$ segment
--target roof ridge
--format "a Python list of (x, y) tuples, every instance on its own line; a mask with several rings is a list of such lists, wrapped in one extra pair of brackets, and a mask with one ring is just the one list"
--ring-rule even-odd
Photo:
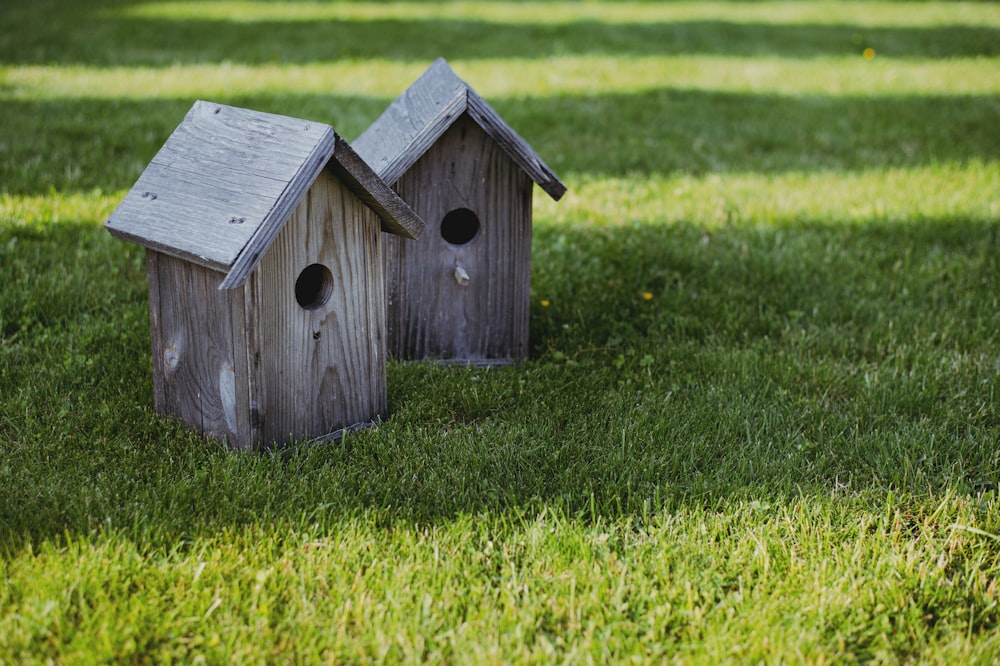
[(463, 113), (467, 113), (507, 154), (527, 175), (556, 201), (567, 191), (565, 186), (531, 146), (466, 82), (458, 76), (444, 58), (438, 57), (426, 71), (398, 97), (389, 106), (353, 143), (355, 149), (387, 183), (395, 183), (444, 133)]
[[(413, 238), (423, 231), (423, 222), (354, 152), (329, 124), (200, 100), (196, 101), (104, 224), (113, 236), (225, 273), (220, 289), (236, 288), (247, 279), (316, 178), (331, 162), (338, 161), (335, 169), (349, 188), (381, 218), (383, 230)], [(337, 160), (347, 160), (347, 168)]]

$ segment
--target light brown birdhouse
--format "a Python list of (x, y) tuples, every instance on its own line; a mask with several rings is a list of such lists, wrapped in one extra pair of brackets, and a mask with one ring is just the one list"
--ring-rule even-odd
[(385, 313), (381, 231), (412, 239), (423, 231), (423, 222), (328, 125), (201, 101), (197, 101), (105, 224), (112, 235), (147, 247), (155, 407), (159, 413), (176, 416), (206, 435), (225, 439), (236, 449), (309, 438), (329, 438), (371, 423), (386, 414)]
[(557, 201), (567, 189), (529, 145), (440, 58), (352, 144), (357, 151), (432, 229), (416, 243), (401, 243), (387, 237), (385, 257), (389, 353), (403, 359), (433, 358), (488, 366), (526, 358), (529, 346), (530, 272), (533, 182)]

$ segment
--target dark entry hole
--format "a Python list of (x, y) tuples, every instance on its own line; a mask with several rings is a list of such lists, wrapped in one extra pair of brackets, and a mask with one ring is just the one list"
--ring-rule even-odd
[(466, 208), (458, 208), (447, 213), (441, 221), (441, 236), (446, 242), (456, 245), (463, 245), (474, 239), (480, 228), (480, 220), (474, 212)]
[(325, 304), (332, 293), (333, 281), (332, 274), (328, 268), (320, 264), (311, 264), (304, 269), (297, 278), (295, 285), (295, 294), (298, 304), (303, 308), (309, 310), (318, 308)]

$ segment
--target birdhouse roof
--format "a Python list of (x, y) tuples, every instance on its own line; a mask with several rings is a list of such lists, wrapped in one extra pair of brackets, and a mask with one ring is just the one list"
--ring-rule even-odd
[(508, 155), (525, 173), (556, 201), (564, 194), (566, 187), (524, 139), (513, 130), (485, 100), (457, 75), (443, 58), (438, 58), (408, 89), (404, 91), (366, 131), (353, 142), (354, 149), (389, 183), (395, 183), (444, 133), (462, 114), (467, 113)]
[(380, 218), (383, 230), (416, 239), (424, 229), (424, 223), (329, 125), (202, 101), (197, 101), (105, 224), (111, 235), (226, 273), (220, 289), (239, 287), (251, 273), (322, 169), (328, 168)]

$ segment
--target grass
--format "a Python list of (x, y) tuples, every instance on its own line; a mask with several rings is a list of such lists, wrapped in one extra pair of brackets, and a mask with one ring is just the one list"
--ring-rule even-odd
[[(992, 663), (1000, 653), (1000, 395), (1000, 173), (998, 11), (994, 4), (927, 2), (248, 3), (12, 2), (0, 9), (0, 482), (0, 663), (208, 662), (373, 662)], [(532, 270), (531, 359), (519, 367), (490, 370), (389, 363), (390, 416), (380, 428), (350, 435), (340, 444), (236, 456), (153, 413), (144, 255), (100, 226), (196, 97), (331, 122), (347, 138), (357, 136), (437, 55), (444, 55), (552, 165), (571, 189), (558, 204), (536, 195)]]
[[(130, 539), (80, 540), (32, 551), (5, 572), (15, 581), (36, 578), (54, 603), (20, 599), (21, 617), (9, 624), (8, 637), (27, 642), (35, 625), (50, 625), (64, 611), (77, 618), (78, 632), (64, 637), (67, 661), (147, 659), (165, 661), (203, 655), (207, 661), (422, 661), (607, 661), (633, 654), (648, 660), (690, 659), (818, 661), (834, 653), (842, 659), (988, 660), (998, 647), (995, 636), (985, 636), (968, 647), (960, 637), (939, 641), (938, 614), (955, 605), (968, 605), (967, 626), (976, 634), (993, 621), (967, 596), (996, 586), (982, 572), (990, 565), (975, 558), (979, 536), (958, 527), (939, 531), (938, 521), (977, 519), (945, 498), (932, 515), (908, 515), (892, 505), (873, 515), (866, 500), (810, 501), (790, 497), (777, 503), (755, 502), (709, 510), (682, 508), (645, 520), (582, 523), (549, 510), (512, 514), (463, 515), (443, 524), (418, 528), (374, 512), (322, 526), (270, 526), (228, 530), (194, 544), (151, 554)], [(114, 614), (93, 613), (94, 603), (117, 610)], [(917, 540), (933, 543), (913, 553)]]

